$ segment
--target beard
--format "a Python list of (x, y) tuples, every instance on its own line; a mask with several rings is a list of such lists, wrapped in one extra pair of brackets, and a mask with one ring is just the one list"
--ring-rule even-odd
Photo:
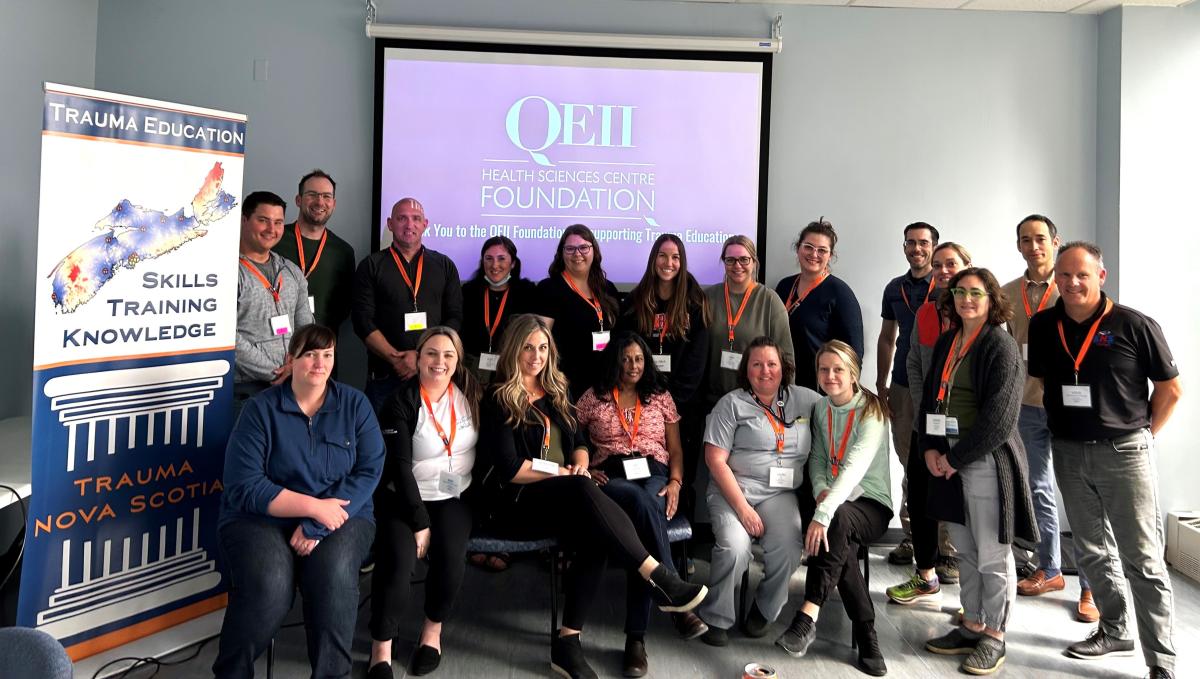
[(310, 209), (303, 209), (302, 214), (305, 222), (313, 226), (324, 226), (332, 215), (332, 211), (329, 211), (321, 218), (316, 217)]

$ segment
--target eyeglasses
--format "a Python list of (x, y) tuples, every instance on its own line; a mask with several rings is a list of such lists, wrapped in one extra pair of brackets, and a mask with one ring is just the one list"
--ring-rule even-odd
[(919, 240), (913, 239), (906, 239), (903, 243), (904, 247), (907, 248), (917, 247), (918, 246), (926, 248), (930, 247), (933, 243), (929, 240), (923, 239)]
[(988, 296), (987, 291), (976, 288), (967, 289), (959, 287), (951, 288), (952, 295), (959, 299), (966, 297), (977, 301)]
[(334, 194), (329, 192), (324, 192), (320, 193), (313, 191), (305, 191), (302, 195), (302, 197), (308, 200), (316, 199), (329, 200), (334, 200)]
[(831, 253), (831, 249), (826, 247), (820, 247), (814, 246), (808, 243), (802, 243), (800, 247), (805, 253), (810, 255), (814, 254), (823, 257), (829, 256)]
[(589, 244), (581, 244), (583, 245), (569, 246), (564, 246), (563, 249), (564, 254), (569, 256), (578, 254), (585, 256), (592, 252), (593, 246)]
[(748, 267), (753, 261), (752, 257), (746, 256), (740, 257), (724, 257), (722, 260), (727, 267), (732, 267), (736, 265), (739, 265), (743, 267)]

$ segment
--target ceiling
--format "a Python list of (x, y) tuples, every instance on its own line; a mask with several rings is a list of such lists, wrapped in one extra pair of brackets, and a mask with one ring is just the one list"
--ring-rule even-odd
[(810, 5), (900, 8), (947, 9), (1064, 13), (1081, 14), (1099, 14), (1118, 6), (1144, 6), (1177, 7), (1188, 4), (1193, 0), (682, 0), (693, 2), (742, 3), (749, 4)]

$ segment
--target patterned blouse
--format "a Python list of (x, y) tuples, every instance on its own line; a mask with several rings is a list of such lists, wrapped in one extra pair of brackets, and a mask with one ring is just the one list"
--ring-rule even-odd
[[(594, 389), (589, 389), (577, 403), (577, 417), (580, 424), (586, 431), (594, 447), (589, 465), (597, 468), (609, 455), (628, 455), (636, 451), (642, 455), (652, 457), (663, 464), (669, 466), (669, 454), (666, 447), (666, 425), (679, 422), (680, 418), (670, 394), (666, 392), (652, 395), (648, 404), (643, 404), (636, 440), (631, 444), (619, 418), (610, 394), (606, 394), (603, 398), (597, 397)], [(625, 420), (632, 427), (635, 408), (625, 408)]]

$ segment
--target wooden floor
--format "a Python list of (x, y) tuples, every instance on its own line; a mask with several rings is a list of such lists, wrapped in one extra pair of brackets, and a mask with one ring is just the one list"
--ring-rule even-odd
[[(457, 609), (443, 632), (443, 664), (432, 677), (549, 677), (549, 578), (544, 566), (534, 559), (518, 561), (505, 573), (493, 574), (469, 567)], [(838, 600), (829, 600), (818, 623), (818, 639), (804, 659), (791, 659), (772, 643), (790, 620), (795, 606), (789, 604), (766, 638), (752, 640), (733, 633), (729, 647), (719, 648), (678, 640), (666, 614), (654, 614), (647, 640), (651, 677), (738, 679), (745, 664), (756, 661), (775, 667), (780, 678), (821, 677), (864, 677), (853, 666), (854, 653), (849, 646), (849, 624)], [(1019, 596), (1008, 634), (1007, 661), (997, 676), (1044, 679), (1085, 676), (1094, 679), (1143, 676), (1146, 672), (1139, 650), (1137, 657), (1084, 661), (1067, 658), (1061, 653), (1067, 644), (1085, 638), (1093, 626), (1075, 622), (1071, 614), (1078, 591), (1077, 580), (1069, 576), (1067, 590), (1033, 599)], [(945, 586), (940, 602), (904, 607), (886, 603), (883, 589), (908, 577), (910, 569), (886, 564), (887, 546), (874, 548), (871, 561), (871, 588), (876, 605), (878, 633), (891, 678), (957, 675), (960, 658), (935, 656), (922, 650), (924, 641), (947, 630), (958, 605), (958, 586)], [(601, 677), (619, 677), (623, 643), (624, 575), (614, 570), (608, 573), (583, 639), (589, 661)], [(1200, 585), (1172, 571), (1175, 600), (1175, 645), (1179, 653), (1178, 678), (1200, 677)], [(309, 676), (302, 628), (294, 627), (279, 632), (274, 673), (278, 679)], [(420, 587), (406, 627), (395, 647), (394, 675), (403, 678), (420, 627)], [(192, 661), (161, 669), (159, 677), (209, 677), (217, 640), (211, 640)], [(365, 676), (369, 639), (366, 629), (367, 606), (361, 607), (354, 647), (354, 678)], [(803, 590), (804, 568), (792, 578), (793, 602)], [(697, 580), (707, 576), (707, 563), (697, 559)], [(151, 669), (132, 671), (131, 677), (148, 677)], [(264, 659), (260, 659), (258, 677), (266, 676)], [(300, 620), (299, 603), (288, 621)], [(363, 595), (369, 592), (369, 577), (363, 577)], [(191, 655), (186, 650), (173, 657)]]

